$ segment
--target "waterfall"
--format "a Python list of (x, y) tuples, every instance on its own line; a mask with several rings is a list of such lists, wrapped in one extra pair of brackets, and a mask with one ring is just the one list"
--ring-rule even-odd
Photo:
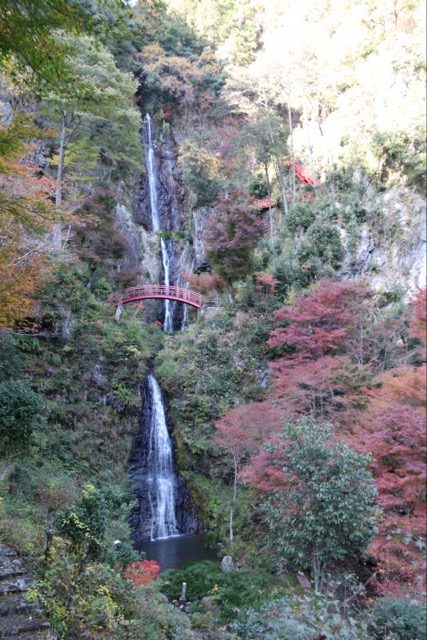
[[(161, 245), (162, 257), (164, 273), (164, 284), (168, 287), (170, 284), (170, 258), (169, 254), (167, 250), (166, 244), (162, 238), (161, 240)], [(169, 332), (173, 331), (173, 302), (169, 300), (165, 300), (165, 316), (164, 320), (163, 329), (165, 332)]]
[(176, 478), (174, 470), (171, 441), (168, 432), (165, 413), (161, 391), (157, 381), (152, 374), (148, 375), (148, 384), (152, 399), (149, 432), (148, 466), (149, 470), (148, 483), (148, 496), (151, 514), (151, 540), (178, 535), (178, 530), (175, 512), (176, 508), (175, 499), (175, 482)]
[(173, 446), (169, 432), (169, 421), (167, 407), (164, 396), (155, 377), (151, 373), (146, 376), (141, 389), (143, 401), (143, 408), (140, 433), (135, 437), (130, 458), (129, 481), (133, 492), (137, 498), (139, 504), (132, 510), (131, 523), (134, 538), (137, 542), (159, 539), (196, 531), (199, 525), (193, 514), (193, 506), (191, 498), (187, 491), (184, 480), (177, 476), (173, 456)]
[[(168, 412), (165, 398), (155, 377), (151, 373), (146, 376), (141, 388), (143, 407), (140, 432), (134, 439), (129, 461), (130, 465), (128, 476), (131, 488), (139, 504), (132, 510), (131, 525), (135, 542), (142, 542), (171, 537), (186, 533), (194, 533), (200, 526), (193, 514), (193, 502), (186, 488), (184, 480), (177, 475), (173, 455), (173, 445), (170, 435)], [(172, 150), (169, 145), (166, 153), (158, 152), (156, 158), (153, 140), (151, 117), (147, 114), (144, 121), (145, 160), (148, 180), (143, 182), (142, 192), (146, 194), (140, 201), (140, 210), (148, 214), (150, 204), (151, 216), (151, 228), (155, 232), (171, 228), (178, 231), (180, 223), (180, 212), (174, 184), (174, 170)], [(165, 240), (161, 237), (160, 242), (165, 286), (175, 284), (177, 279), (173, 272), (175, 253), (175, 241), (171, 239)], [(166, 299), (165, 303), (164, 332), (173, 332), (175, 303)], [(169, 226), (161, 226), (166, 217)], [(149, 228), (150, 220), (145, 218), (144, 223)], [(168, 145), (173, 143), (169, 140)]]
[(181, 326), (181, 332), (185, 331), (187, 323), (188, 312), (187, 309), (187, 305), (184, 305), (183, 318)]
[[(147, 124), (147, 140), (148, 142), (145, 155), (150, 197), (152, 229), (156, 232), (161, 230), (158, 202), (156, 166), (152, 136), (151, 118), (148, 112), (145, 117), (145, 121)], [(170, 266), (171, 258), (165, 241), (161, 238), (160, 242), (164, 275), (164, 284), (169, 287), (170, 283)], [(169, 332), (173, 331), (173, 305), (171, 301), (165, 299), (165, 315), (163, 327), (165, 332)]]

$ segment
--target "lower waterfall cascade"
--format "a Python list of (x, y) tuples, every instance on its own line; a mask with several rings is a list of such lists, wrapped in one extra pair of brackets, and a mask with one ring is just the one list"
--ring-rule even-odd
[(141, 429), (133, 444), (130, 460), (129, 479), (132, 491), (137, 498), (138, 502), (131, 515), (131, 525), (134, 537), (135, 542), (162, 539), (186, 533), (194, 533), (199, 526), (193, 514), (193, 504), (183, 479), (177, 475), (173, 456), (173, 442), (169, 434), (170, 422), (163, 393), (155, 377), (150, 372), (145, 379), (141, 389), (143, 400), (143, 409), (140, 422)]

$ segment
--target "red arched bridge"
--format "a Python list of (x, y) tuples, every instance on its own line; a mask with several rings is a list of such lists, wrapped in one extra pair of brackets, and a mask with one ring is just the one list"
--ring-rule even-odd
[(203, 304), (203, 300), (201, 295), (189, 289), (175, 286), (165, 285), (151, 285), (144, 285), (128, 288), (122, 292), (115, 292), (111, 294), (108, 299), (111, 305), (118, 306), (119, 303), (124, 304), (135, 302), (146, 299), (166, 299), (173, 300), (187, 304), (201, 310)]

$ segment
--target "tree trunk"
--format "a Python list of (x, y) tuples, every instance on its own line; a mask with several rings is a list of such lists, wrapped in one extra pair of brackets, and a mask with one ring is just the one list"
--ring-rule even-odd
[[(55, 205), (58, 209), (62, 204), (62, 185), (64, 165), (66, 142), (66, 120), (67, 112), (64, 110), (62, 114), (62, 127), (61, 131), (58, 164), (56, 183)], [(61, 226), (62, 225), (58, 224), (54, 226), (53, 236), (54, 238), (54, 245), (56, 249), (60, 250), (62, 245)]]
[(229, 530), (230, 545), (232, 548), (234, 539), (233, 536), (233, 524), (234, 506), (234, 502), (232, 502), (230, 510)]
[(230, 546), (233, 547), (234, 538), (233, 523), (234, 515), (234, 511), (236, 503), (237, 493), (238, 471), (238, 457), (236, 453), (233, 453), (234, 469), (233, 495), (230, 511), (229, 533), (230, 535)]
[(0, 482), (4, 480), (6, 477), (12, 466), (12, 462), (11, 458), (8, 457), (6, 460), (6, 464), (4, 468), (0, 473)]
[(316, 192), (317, 188), (317, 183), (314, 166), (312, 151), (309, 130), (308, 121), (305, 102), (303, 107), (304, 115), (304, 124), (306, 131), (307, 145), (309, 156), (311, 175), (312, 175), (313, 187)]
[(275, 161), (275, 166), (277, 174), (279, 178), (279, 181), (281, 192), (283, 204), (285, 215), (289, 214), (288, 213), (288, 209), (287, 196), (284, 178), (282, 169), (280, 163), (280, 158), (274, 155)]
[(235, 304), (235, 300), (234, 291), (232, 284), (229, 283), (226, 288), (226, 289), (229, 299), (230, 304), (234, 305)]
[(118, 303), (115, 314), (115, 318), (116, 322), (119, 322), (123, 311), (122, 297), (120, 293), (119, 292)]
[(291, 159), (292, 165), (291, 163), (292, 179), (292, 187), (291, 191), (292, 203), (295, 203), (296, 199), (296, 187), (295, 164), (294, 150), (293, 133), (293, 127), (291, 110), (290, 103), (290, 99), (288, 96), (288, 117), (290, 132)]
[(268, 193), (269, 209), (269, 214), (270, 236), (270, 242), (272, 247), (274, 242), (273, 217), (272, 215), (271, 196), (272, 196), (271, 191), (271, 186), (268, 173), (268, 167), (265, 163), (264, 167), (267, 184)]
[(50, 563), (51, 552), (51, 548), (55, 527), (54, 528), (56, 511), (51, 506), (48, 510), (47, 518), (46, 537), (46, 545), (44, 557), (44, 565), (47, 567)]
[[(283, 173), (280, 162), (280, 157), (273, 151), (273, 155), (275, 162), (274, 162), (277, 175), (278, 175), (281, 193), (285, 215), (289, 214), (288, 213), (288, 207), (286, 190), (284, 178)], [(264, 90), (262, 90), (264, 105), (267, 121), (270, 139), (272, 146), (274, 151), (275, 144), (274, 135), (272, 129), (270, 120), (268, 112), (268, 105), (266, 95)]]
[(314, 546), (313, 554), (312, 559), (312, 567), (314, 583), (315, 591), (319, 593), (321, 592), (323, 584), (323, 564), (321, 560), (318, 547), (317, 541)]

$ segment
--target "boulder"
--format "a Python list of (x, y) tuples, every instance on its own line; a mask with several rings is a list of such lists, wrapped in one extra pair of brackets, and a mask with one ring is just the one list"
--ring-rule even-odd
[(234, 564), (233, 560), (231, 556), (224, 556), (224, 557), (221, 562), (220, 566), (222, 571), (228, 573), (232, 572), (234, 568)]

